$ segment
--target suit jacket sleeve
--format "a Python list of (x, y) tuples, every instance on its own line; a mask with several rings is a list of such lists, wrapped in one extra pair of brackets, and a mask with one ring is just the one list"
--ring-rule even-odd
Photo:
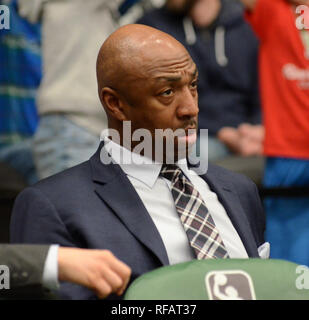
[[(58, 244), (65, 247), (84, 247), (81, 244), (76, 242), (78, 238), (78, 234), (75, 234), (75, 242), (72, 238), (70, 233), (59, 214), (59, 208), (56, 208), (45, 193), (38, 188), (34, 187), (28, 187), (16, 199), (12, 213), (10, 229), (10, 239), (12, 243), (54, 244)], [(66, 282), (62, 282), (58, 294), (61, 299), (88, 299), (90, 295), (96, 297), (90, 290), (76, 284)]]
[(6, 265), (9, 269), (9, 281), (10, 289), (2, 289), (0, 292), (1, 297), (16, 299), (23, 298), (35, 298), (44, 297), (45, 294), (48, 294), (48, 290), (45, 290), (43, 286), (42, 279), (46, 257), (49, 249), (49, 245), (12, 245), (4, 244), (0, 246), (0, 265)]

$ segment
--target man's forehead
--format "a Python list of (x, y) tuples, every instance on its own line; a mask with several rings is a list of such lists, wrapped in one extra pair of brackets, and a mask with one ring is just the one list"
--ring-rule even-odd
[(100, 50), (97, 62), (97, 72), (101, 85), (115, 86), (125, 80), (142, 80), (156, 77), (163, 74), (172, 74), (195, 73), (195, 66), (188, 52), (182, 44), (170, 35), (153, 28), (142, 25), (129, 25), (120, 28), (111, 35), (105, 42)]
[(176, 75), (180, 76), (183, 74), (188, 74), (194, 76), (197, 74), (197, 69), (195, 64), (188, 53), (176, 56), (171, 54), (169, 57), (166, 53), (161, 56), (159, 55), (150, 59), (144, 59), (139, 65), (139, 70), (145, 75), (152, 78), (158, 78), (158, 79), (162, 77)]
[(184, 68), (183, 70), (179, 70), (172, 72), (165, 72), (159, 73), (155, 76), (152, 78), (158, 82), (162, 81), (163, 82), (174, 82), (181, 81), (184, 76), (188, 76), (193, 79), (197, 77), (198, 75), (198, 71), (196, 66), (194, 65), (190, 68)]

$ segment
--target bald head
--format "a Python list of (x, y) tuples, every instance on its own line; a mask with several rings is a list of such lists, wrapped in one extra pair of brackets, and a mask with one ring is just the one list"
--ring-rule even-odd
[(154, 61), (170, 57), (176, 52), (184, 56), (189, 55), (183, 45), (171, 36), (154, 28), (148, 26), (136, 24), (131, 24), (120, 28), (110, 35), (103, 44), (99, 52), (97, 62), (97, 76), (99, 93), (105, 87), (115, 88), (125, 93), (128, 83), (137, 79), (145, 77), (151, 69)]

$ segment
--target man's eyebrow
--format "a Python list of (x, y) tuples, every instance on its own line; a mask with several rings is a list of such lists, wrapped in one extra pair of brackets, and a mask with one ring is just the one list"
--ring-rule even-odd
[[(157, 77), (156, 80), (163, 81), (171, 82), (175, 82), (180, 81), (182, 77), (180, 76), (159, 76), (161, 77)], [(190, 73), (191, 77), (194, 78), (198, 76), (198, 69), (196, 68), (193, 73)]]
[(181, 80), (181, 76), (159, 76), (161, 77), (157, 77), (156, 80), (160, 81), (175, 82), (179, 81)]

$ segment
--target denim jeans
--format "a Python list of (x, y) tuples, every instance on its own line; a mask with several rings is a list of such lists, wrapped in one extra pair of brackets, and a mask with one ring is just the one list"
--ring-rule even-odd
[(43, 115), (40, 120), (39, 127), (34, 137), (33, 150), (37, 172), (40, 179), (50, 176), (88, 160), (95, 152), (99, 145), (100, 137), (93, 134), (69, 120), (65, 115)]

